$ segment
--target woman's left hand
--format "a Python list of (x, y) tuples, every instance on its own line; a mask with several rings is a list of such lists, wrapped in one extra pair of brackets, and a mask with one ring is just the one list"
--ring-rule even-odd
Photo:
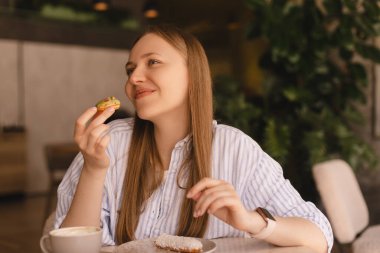
[(194, 209), (194, 217), (199, 217), (206, 213), (206, 212), (213, 215), (228, 224), (239, 230), (245, 231), (247, 227), (247, 220), (250, 220), (250, 215), (243, 205), (233, 186), (229, 183), (222, 180), (218, 180), (210, 178), (203, 178), (190, 189), (186, 196), (187, 198), (191, 198), (197, 202)]

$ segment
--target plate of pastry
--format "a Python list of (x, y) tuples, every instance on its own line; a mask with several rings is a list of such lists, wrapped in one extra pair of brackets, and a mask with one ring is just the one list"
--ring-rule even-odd
[(210, 253), (216, 251), (216, 245), (213, 241), (205, 239), (199, 238), (179, 236), (175, 236), (166, 234), (163, 234), (159, 236), (160, 237), (147, 239), (131, 241), (121, 245), (117, 248), (116, 253), (130, 253), (134, 252), (145, 253), (167, 253), (171, 252), (192, 253)]

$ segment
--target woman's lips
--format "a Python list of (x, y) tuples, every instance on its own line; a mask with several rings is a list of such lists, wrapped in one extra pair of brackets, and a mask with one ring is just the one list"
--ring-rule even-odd
[(143, 97), (147, 96), (153, 93), (156, 90), (138, 90), (137, 92), (136, 90), (135, 98), (136, 100)]

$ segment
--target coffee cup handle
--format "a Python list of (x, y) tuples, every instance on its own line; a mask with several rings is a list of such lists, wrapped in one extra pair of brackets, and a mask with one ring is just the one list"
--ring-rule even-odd
[(47, 235), (42, 236), (40, 240), (40, 245), (41, 249), (43, 252), (44, 253), (51, 253), (51, 251), (49, 251), (47, 245), (46, 247), (46, 242), (49, 238), (49, 237), (48, 233)]

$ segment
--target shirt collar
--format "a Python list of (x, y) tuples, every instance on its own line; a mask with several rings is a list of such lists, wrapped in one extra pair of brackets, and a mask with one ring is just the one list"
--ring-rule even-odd
[[(174, 149), (178, 149), (183, 147), (186, 144), (192, 139), (192, 134), (188, 134), (186, 137), (181, 140), (177, 142), (174, 148)], [(213, 119), (212, 124), (214, 130), (217, 125), (217, 121)]]

